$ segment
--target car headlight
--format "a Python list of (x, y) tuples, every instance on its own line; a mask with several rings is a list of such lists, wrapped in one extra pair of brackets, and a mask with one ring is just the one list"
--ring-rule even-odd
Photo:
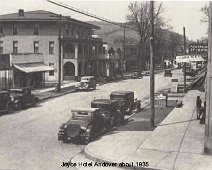
[(12, 102), (14, 101), (14, 97), (12, 96), (10, 97)]
[(67, 125), (65, 125), (64, 128), (67, 128)]

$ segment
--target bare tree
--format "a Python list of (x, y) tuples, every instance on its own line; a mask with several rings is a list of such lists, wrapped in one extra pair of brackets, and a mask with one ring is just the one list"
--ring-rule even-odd
[(202, 12), (203, 12), (204, 16), (201, 20), (201, 22), (208, 22), (209, 16), (209, 6), (207, 4), (199, 10)]
[[(150, 7), (150, 3), (147, 1), (143, 1), (141, 2), (133, 2), (128, 6), (129, 10), (129, 13), (126, 18), (129, 24), (133, 27), (134, 27), (139, 36), (139, 51), (137, 59), (138, 67), (139, 71), (140, 71), (144, 70), (145, 66), (145, 59), (143, 53), (143, 51), (145, 44), (147, 41), (149, 37), (150, 31), (150, 11), (149, 13)], [(158, 3), (160, 4), (156, 4), (155, 7), (154, 11), (156, 11), (154, 15), (155, 27), (155, 29), (159, 28), (165, 25), (164, 21), (160, 14), (161, 14), (163, 10), (162, 3)]]

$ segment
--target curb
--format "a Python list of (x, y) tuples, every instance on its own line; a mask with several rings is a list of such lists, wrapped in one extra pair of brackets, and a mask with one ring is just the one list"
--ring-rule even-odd
[(63, 95), (64, 95), (75, 92), (77, 90), (71, 90), (69, 91), (60, 93), (56, 93), (56, 94), (51, 96), (47, 96), (43, 98), (40, 99), (40, 102), (44, 102), (49, 99), (59, 97)]

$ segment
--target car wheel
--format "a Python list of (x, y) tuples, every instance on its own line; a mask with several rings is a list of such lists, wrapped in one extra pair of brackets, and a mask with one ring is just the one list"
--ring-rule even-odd
[(7, 114), (11, 112), (12, 108), (11, 103), (7, 103), (6, 108), (6, 112), (5, 110), (6, 114)]
[(37, 105), (39, 100), (37, 99), (39, 98), (33, 98), (32, 103), (32, 105), (33, 107)]
[(21, 102), (19, 102), (15, 104), (15, 110), (20, 111), (22, 109), (22, 105)]
[(115, 123), (115, 120), (113, 115), (110, 120), (110, 124), (111, 128), (114, 127)]
[(140, 111), (141, 107), (141, 103), (139, 102), (137, 105), (137, 111)]

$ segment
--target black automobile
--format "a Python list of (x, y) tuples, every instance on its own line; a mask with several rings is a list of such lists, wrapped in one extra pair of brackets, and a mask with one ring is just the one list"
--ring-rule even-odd
[(100, 109), (96, 108), (92, 108), (86, 109), (82, 108), (84, 109), (73, 109), (71, 110), (72, 116), (73, 117), (68, 120), (68, 122), (62, 124), (60, 127), (58, 134), (58, 139), (59, 141), (68, 142), (74, 142), (74, 143), (82, 141), (86, 143), (88, 143), (95, 139), (97, 136), (106, 131), (110, 128), (110, 121), (108, 116), (101, 112), (100, 113)]
[(12, 109), (12, 101), (10, 95), (11, 94), (7, 91), (0, 91), (0, 113), (9, 113)]
[(110, 121), (110, 127), (112, 127), (120, 123), (124, 120), (124, 113), (122, 113), (120, 109), (118, 107), (118, 102), (117, 100), (105, 99), (96, 99), (91, 102), (91, 107), (94, 108), (100, 108), (100, 112), (105, 115), (106, 118), (107, 116)]
[(172, 77), (171, 69), (165, 69), (164, 73), (164, 77)]
[(118, 107), (121, 111), (122, 112), (125, 114), (123, 115), (132, 114), (132, 111), (136, 109), (139, 110), (140, 110), (141, 105), (141, 101), (136, 98), (134, 98), (134, 92), (132, 91), (112, 91), (110, 95), (110, 99), (115, 100), (119, 101), (118, 102)]
[(139, 79), (143, 78), (143, 76), (141, 72), (139, 71), (134, 71), (132, 75), (131, 76), (132, 79)]
[(31, 93), (31, 89), (29, 88), (18, 88), (14, 89), (10, 89), (10, 94), (14, 102), (13, 101), (13, 106), (15, 110), (21, 110), (21, 109), (26, 107), (27, 106), (36, 106), (38, 104), (39, 100), (39, 98), (35, 96), (35, 95)]

